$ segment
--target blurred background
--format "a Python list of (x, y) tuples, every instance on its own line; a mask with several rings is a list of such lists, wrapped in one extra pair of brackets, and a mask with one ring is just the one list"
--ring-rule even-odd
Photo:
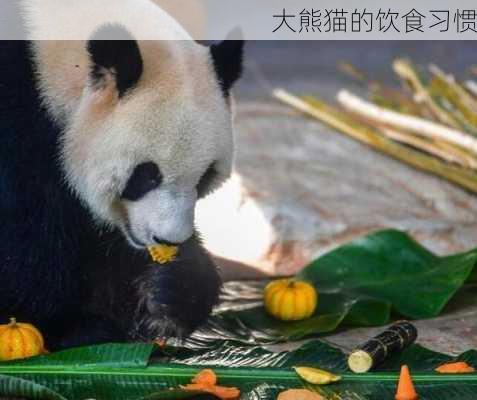
[[(220, 260), (226, 276), (239, 277), (254, 275), (259, 271), (279, 275), (294, 273), (319, 255), (346, 241), (374, 230), (385, 228), (396, 228), (407, 231), (425, 246), (440, 254), (469, 250), (477, 244), (477, 199), (475, 194), (448, 181), (395, 160), (295, 110), (272, 97), (272, 91), (279, 87), (295, 95), (311, 95), (336, 105), (336, 94), (342, 87), (366, 99), (371, 81), (377, 81), (388, 87), (402, 89), (402, 84), (391, 66), (395, 59), (405, 57), (412, 61), (417, 70), (426, 70), (431, 63), (462, 81), (477, 80), (473, 66), (477, 52), (477, 43), (472, 41), (447, 42), (443, 41), (285, 41), (279, 42), (253, 41), (246, 44), (245, 72), (235, 91), (237, 156), (236, 171), (232, 179), (220, 190), (199, 204), (197, 223), (208, 248), (216, 255), (229, 261)], [(366, 76), (357, 80), (354, 68)]]

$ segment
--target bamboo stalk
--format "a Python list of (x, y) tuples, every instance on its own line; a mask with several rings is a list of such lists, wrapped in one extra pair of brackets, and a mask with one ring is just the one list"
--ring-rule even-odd
[(451, 152), (437, 146), (434, 143), (404, 132), (399, 131), (385, 127), (379, 127), (379, 130), (387, 137), (395, 141), (412, 146), (417, 149), (422, 150), (439, 158), (450, 163), (454, 163), (466, 168), (477, 169), (477, 161), (463, 158)]
[(477, 82), (471, 80), (467, 80), (465, 83), (465, 86), (468, 91), (474, 96), (477, 97)]
[(417, 102), (425, 104), (439, 121), (454, 128), (460, 128), (459, 123), (445, 110), (436, 102), (434, 100), (431, 95), (425, 87), (417, 73), (410, 62), (402, 59), (396, 59), (393, 64), (393, 68), (396, 74), (407, 82), (408, 82), (415, 94), (415, 98)]
[(386, 136), (395, 141), (415, 147), (415, 148), (426, 152), (440, 158), (445, 161), (457, 164), (465, 168), (473, 169), (477, 170), (477, 157), (473, 157), (469, 152), (455, 145), (445, 141), (427, 138), (423, 138), (411, 132), (403, 130), (398, 130), (385, 125), (376, 125), (371, 121), (356, 114), (351, 115), (356, 121), (372, 127), (379, 131)]
[(477, 154), (477, 139), (460, 131), (420, 118), (403, 114), (385, 109), (377, 106), (360, 98), (345, 90), (341, 90), (337, 96), (339, 102), (348, 110), (354, 112), (378, 123), (392, 126), (396, 128), (413, 132), (421, 136), (447, 141), (456, 145), (469, 149), (472, 153)]
[(445, 109), (452, 114), (455, 120), (459, 122), (463, 129), (477, 136), (477, 102), (455, 79), (452, 75), (447, 75), (435, 65), (431, 64), (429, 68), (433, 78), (429, 87), (430, 92), (436, 96), (436, 101)]
[(458, 157), (466, 163), (470, 167), (468, 168), (477, 169), (477, 158), (464, 149), (448, 142), (439, 140), (433, 140), (434, 145), (439, 148)]
[(316, 99), (311, 99), (306, 101), (290, 94), (282, 89), (277, 89), (273, 91), (273, 96), (296, 109), (317, 119), (359, 141), (369, 145), (374, 148), (392, 157), (422, 170), (429, 172), (446, 179), (463, 187), (477, 194), (477, 174), (458, 167), (449, 165), (437, 159), (394, 142), (378, 133), (371, 128), (363, 124), (358, 123), (344, 113)]
[(348, 62), (344, 61), (338, 63), (338, 69), (345, 74), (361, 82), (367, 81), (368, 79), (365, 74), (352, 64)]
[(435, 64), (429, 64), (429, 70), (434, 76), (447, 85), (447, 87), (455, 93), (455, 100), (457, 101), (472, 112), (477, 113), (477, 101), (456, 81), (453, 75), (447, 74), (443, 71)]
[(474, 136), (477, 136), (477, 122), (473, 116), (469, 115), (470, 111), (464, 113), (461, 105), (458, 105), (448, 97), (449, 94), (446, 88), (441, 87), (441, 83), (434, 81), (431, 83), (430, 90), (438, 96), (436, 100), (440, 105), (444, 109), (448, 111), (455, 119), (460, 125), (460, 130), (461, 130)]

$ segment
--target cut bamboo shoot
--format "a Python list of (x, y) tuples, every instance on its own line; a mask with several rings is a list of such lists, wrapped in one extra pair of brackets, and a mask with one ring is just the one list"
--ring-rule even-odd
[(298, 110), (315, 118), (342, 132), (347, 135), (374, 148), (383, 153), (417, 168), (434, 174), (446, 179), (471, 191), (477, 194), (477, 174), (459, 167), (449, 165), (437, 159), (394, 142), (388, 139), (372, 128), (358, 122), (354, 120), (344, 113), (315, 98), (307, 98), (306, 101), (289, 93), (282, 89), (277, 89), (273, 91), (274, 97)]
[(379, 124), (389, 125), (402, 130), (406, 130), (414, 132), (419, 135), (434, 139), (439, 139), (444, 140), (470, 150), (477, 155), (477, 139), (451, 128), (416, 117), (403, 114), (382, 108), (364, 100), (346, 90), (341, 90), (337, 96), (338, 100), (345, 108), (354, 113), (358, 114)]

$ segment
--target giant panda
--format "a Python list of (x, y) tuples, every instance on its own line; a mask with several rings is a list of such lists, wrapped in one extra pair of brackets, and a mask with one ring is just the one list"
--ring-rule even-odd
[[(243, 40), (226, 40), (207, 47), (194, 41), (170, 16), (150, 0), (104, 0), (96, 18), (81, 18), (86, 2), (47, 0), (21, 0), (20, 9), (27, 30), (49, 31), (55, 18), (63, 21), (68, 28), (81, 30), (85, 40), (0, 41), (0, 323), (12, 317), (38, 325), (51, 350), (96, 343), (175, 337), (184, 338), (206, 320), (217, 301), (221, 285), (218, 269), (204, 248), (194, 227), (195, 202), (218, 187), (231, 173), (234, 149), (230, 90), (242, 72)], [(165, 266), (152, 265), (145, 248), (156, 243), (177, 244), (180, 249), (177, 260)], [(169, 40), (137, 40), (145, 28)]]

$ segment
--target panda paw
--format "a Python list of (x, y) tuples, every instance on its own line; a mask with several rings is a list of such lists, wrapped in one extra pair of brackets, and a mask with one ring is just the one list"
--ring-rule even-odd
[(147, 305), (143, 304), (137, 310), (132, 330), (129, 332), (129, 336), (134, 340), (148, 342), (153, 341), (166, 340), (172, 337), (181, 339), (188, 336), (191, 332), (188, 327), (183, 325), (179, 320), (170, 315), (170, 312), (168, 312), (167, 307), (159, 304), (152, 307), (155, 311), (151, 311), (151, 304)]
[(166, 266), (152, 265), (148, 267), (146, 272), (136, 281), (137, 292), (139, 296), (132, 329), (130, 333), (134, 340), (151, 340), (174, 338), (183, 339), (190, 335), (195, 329), (206, 322), (214, 306), (218, 301), (219, 294), (221, 287), (221, 280), (217, 268), (207, 255), (202, 254), (190, 261), (184, 258), (180, 258)]

